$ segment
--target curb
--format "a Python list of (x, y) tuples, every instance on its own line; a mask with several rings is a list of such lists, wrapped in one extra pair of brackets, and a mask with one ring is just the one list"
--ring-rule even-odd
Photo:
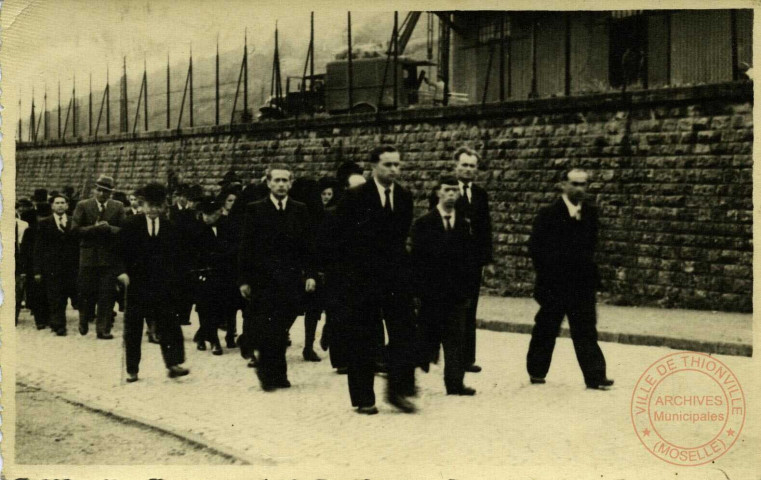
[(16, 385), (27, 388), (41, 390), (67, 403), (127, 424), (142, 427), (168, 435), (189, 443), (193, 446), (203, 448), (230, 460), (234, 460), (244, 465), (253, 465), (261, 462), (274, 465), (274, 462), (264, 460), (252, 461), (243, 453), (191, 433), (184, 432), (172, 426), (149, 420), (140, 417), (120, 410), (111, 408), (107, 410), (90, 404), (61, 393), (52, 391), (37, 385), (32, 382), (17, 380)]
[[(667, 347), (673, 349), (726, 355), (752, 357), (753, 346), (748, 344), (724, 342), (716, 342), (663, 336), (659, 335), (630, 334), (607, 331), (598, 331), (598, 337), (600, 341), (634, 345)], [(532, 334), (533, 324), (515, 322), (477, 319), (476, 324), (478, 328), (491, 331), (528, 334)], [(570, 338), (570, 330), (566, 327), (562, 327), (559, 337)]]

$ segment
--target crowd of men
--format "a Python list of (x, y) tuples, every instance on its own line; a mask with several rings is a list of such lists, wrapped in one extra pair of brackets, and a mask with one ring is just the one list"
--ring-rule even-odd
[[(388, 145), (372, 149), (367, 160), (372, 173), (366, 178), (362, 167), (349, 161), (340, 165), (335, 177), (295, 179), (287, 165), (269, 165), (265, 177), (244, 187), (233, 170), (224, 176), (215, 195), (208, 195), (200, 185), (177, 184), (170, 193), (161, 183), (148, 183), (129, 195), (119, 194), (112, 176), (99, 175), (91, 198), (77, 200), (71, 187), (59, 192), (36, 191), (32, 199), (17, 200), (17, 318), (24, 299), (39, 330), (48, 328), (58, 336), (67, 336), (66, 310), (68, 302), (79, 312), (78, 332), (85, 336), (93, 323), (97, 340), (111, 340), (116, 306), (123, 311), (127, 383), (138, 381), (145, 322), (148, 343), (158, 343), (170, 378), (187, 375), (182, 325), (189, 325), (194, 304), (200, 323), (193, 339), (198, 350), (222, 356), (221, 329), (227, 349), (237, 348), (255, 371), (264, 392), (290, 387), (285, 351), (291, 344), (289, 331), (299, 315), (304, 315), (305, 335), (302, 357), (311, 363), (322, 360), (314, 350), (317, 325), (324, 312), (326, 320), (320, 341), (336, 371), (347, 375), (351, 402), (360, 414), (376, 414), (374, 382), (376, 372), (387, 372), (386, 401), (405, 412), (415, 412), (415, 368), (428, 371), (443, 345), (446, 394), (470, 396), (477, 392), (464, 384), (465, 373), (482, 371), (476, 363), (476, 311), (483, 267), (492, 261), (492, 232), (487, 193), (475, 183), (480, 155), (466, 146), (455, 150), (452, 169), (441, 175), (430, 194), (428, 212), (414, 220), (413, 195), (399, 181), (403, 158), (395, 147)], [(583, 200), (588, 174), (576, 168), (564, 173), (561, 198), (538, 213), (529, 245), (537, 273), (535, 297), (540, 305), (527, 358), (530, 383), (544, 384), (562, 318), (568, 316), (577, 357), (588, 388), (606, 389), (614, 383), (606, 377), (605, 361), (597, 342), (594, 294), (600, 281), (593, 259), (598, 227), (596, 208)], [(243, 320), (241, 334), (235, 330), (240, 309)]]

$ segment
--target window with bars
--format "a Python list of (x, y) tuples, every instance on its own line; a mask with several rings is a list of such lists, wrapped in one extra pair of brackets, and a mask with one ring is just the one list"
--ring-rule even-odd
[(478, 31), (477, 40), (478, 44), (484, 45), (501, 39), (501, 30), (504, 29), (504, 38), (510, 37), (510, 19), (507, 15), (497, 12), (492, 15), (486, 16), (479, 18), (477, 33)]

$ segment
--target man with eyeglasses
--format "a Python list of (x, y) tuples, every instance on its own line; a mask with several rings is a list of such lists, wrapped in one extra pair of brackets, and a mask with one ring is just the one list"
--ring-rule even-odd
[(101, 174), (95, 182), (95, 192), (93, 197), (78, 203), (72, 218), (72, 230), (80, 240), (80, 255), (78, 283), (80, 299), (79, 306), (80, 321), (79, 328), (80, 335), (86, 335), (97, 305), (96, 331), (98, 339), (113, 339), (111, 332), (115, 299), (118, 258), (116, 240), (125, 216), (123, 204), (110, 198), (115, 186), (113, 177)]
[(584, 170), (574, 168), (566, 172), (561, 183), (562, 195), (551, 205), (542, 209), (535, 220), (529, 243), (529, 248), (536, 273), (534, 297), (541, 307), (536, 315), (527, 357), (527, 367), (531, 384), (544, 384), (549, 369), (556, 338), (564, 316), (568, 317), (571, 335), (577, 358), (588, 389), (608, 390), (614, 382), (606, 377), (606, 362), (597, 341), (596, 318), (596, 291), (600, 284), (599, 273), (593, 259), (598, 236), (598, 214), (595, 206), (585, 201), (588, 175)]

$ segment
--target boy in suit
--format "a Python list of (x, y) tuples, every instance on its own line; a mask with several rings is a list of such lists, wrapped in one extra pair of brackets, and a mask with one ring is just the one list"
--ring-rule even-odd
[(436, 192), (439, 200), (437, 207), (416, 220), (412, 228), (413, 284), (416, 298), (420, 299), (421, 325), (424, 331), (424, 363), (438, 356), (439, 345), (443, 343), (445, 362), (444, 376), (447, 395), (475, 395), (475, 390), (463, 384), (465, 369), (463, 351), (465, 340), (467, 315), (472, 301), (472, 294), (466, 286), (474, 282), (480, 269), (475, 246), (476, 240), (470, 219), (454, 208), (460, 194), (457, 178), (450, 175), (440, 178)]
[(144, 318), (152, 318), (155, 323), (163, 358), (170, 378), (186, 375), (190, 372), (181, 366), (185, 359), (182, 331), (173, 308), (176, 303), (172, 297), (182, 278), (181, 265), (183, 252), (176, 248), (178, 232), (164, 214), (166, 193), (165, 187), (157, 183), (152, 183), (143, 188), (143, 195), (145, 200), (144, 213), (132, 216), (125, 224), (119, 235), (119, 250), (122, 269), (118, 278), (127, 290), (127, 302), (124, 320), (124, 337), (126, 353), (127, 382), (136, 382), (138, 378)]

